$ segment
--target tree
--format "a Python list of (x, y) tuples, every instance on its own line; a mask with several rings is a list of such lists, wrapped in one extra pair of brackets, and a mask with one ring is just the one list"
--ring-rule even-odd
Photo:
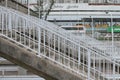
[(45, 16), (45, 18), (43, 19), (47, 20), (47, 18), (54, 4), (54, 0), (50, 0), (50, 4), (49, 8), (46, 13)]
[(48, 4), (47, 7), (48, 8), (45, 8), (44, 3), (45, 0), (37, 0), (37, 6), (34, 7), (37, 9), (37, 10), (39, 14), (39, 18), (42, 19), (48, 20), (47, 19), (47, 18), (54, 4), (54, 0), (48, 0), (50, 1), (46, 4)]

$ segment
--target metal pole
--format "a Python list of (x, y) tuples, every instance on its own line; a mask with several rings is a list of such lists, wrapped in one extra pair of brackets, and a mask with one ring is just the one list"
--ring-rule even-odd
[(43, 39), (44, 43), (43, 41), (44, 47), (44, 55), (46, 55), (45, 51), (46, 49), (45, 48), (45, 44), (46, 40), (45, 36), (46, 34), (44, 29), (43, 34)]
[(40, 46), (41, 40), (41, 30), (42, 29), (38, 28), (38, 54), (40, 57), (41, 52), (40, 48), (41, 49), (40, 47), (42, 46)]
[(11, 30), (11, 13), (9, 13), (9, 21), (8, 26), (9, 28), (7, 29)]
[(90, 80), (90, 69), (91, 65), (90, 54), (90, 50), (88, 50), (88, 79), (86, 80)]
[(112, 52), (113, 54), (114, 42), (114, 38), (113, 25), (113, 17), (111, 13), (111, 28), (112, 40)]
[[(113, 74), (114, 76), (115, 74), (115, 60), (112, 61), (114, 61), (113, 64)], [(113, 78), (113, 80), (117, 80), (115, 78), (115, 75)]]
[[(111, 13), (111, 26), (112, 32), (111, 30), (112, 38), (112, 53), (114, 53), (114, 50), (113, 52), (114, 49), (113, 50), (114, 47), (114, 37), (113, 24), (113, 17)], [(115, 62), (113, 62), (113, 75), (115, 75)], [(115, 80), (115, 77), (113, 77), (113, 80)], [(114, 61), (114, 60), (113, 59), (113, 61)]]

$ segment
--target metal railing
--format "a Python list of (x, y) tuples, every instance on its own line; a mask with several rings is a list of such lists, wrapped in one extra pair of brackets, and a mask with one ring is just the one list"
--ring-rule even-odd
[[(56, 25), (54, 25), (53, 23), (47, 22), (47, 24), (46, 24), (46, 21), (37, 18), (32, 16), (27, 16), (24, 14), (20, 12), (17, 11), (14, 11), (12, 8), (11, 11), (18, 13), (18, 14), (21, 14), (23, 16), (28, 18), (31, 18), (34, 19), (34, 22), (36, 22), (37, 24), (40, 23), (40, 25), (44, 26), (44, 28), (49, 29), (52, 31), (56, 34), (62, 35), (64, 38), (70, 39), (70, 40), (73, 40), (73, 42), (80, 43), (81, 45), (86, 46), (87, 45), (87, 47), (89, 47), (91, 49), (96, 51), (99, 52), (99, 50), (98, 50), (99, 48), (98, 49), (94, 48), (95, 46), (92, 45), (89, 45), (89, 43), (87, 43), (88, 41), (85, 41), (85, 40), (83, 41), (83, 40), (81, 41), (81, 39), (78, 38), (71, 34), (70, 32), (69, 34), (66, 32), (67, 31), (59, 27), (56, 27)], [(108, 55), (106, 55), (107, 52), (103, 50), (102, 51), (103, 52), (103, 55), (108, 56)], [(49, 26), (52, 26), (52, 27), (49, 27)], [(89, 38), (87, 38), (88, 40)], [(91, 40), (92, 38), (90, 38)], [(61, 31), (62, 31), (62, 34)], [(99, 53), (102, 54), (102, 53)], [(94, 39), (93, 39), (94, 40)], [(110, 54), (109, 54), (110, 55)]]
[[(109, 43), (100, 41), (90, 37), (91, 36), (88, 36), (84, 34), (82, 35), (84, 36), (79, 37), (78, 35), (78, 37), (81, 41), (85, 42), (93, 47), (95, 47), (103, 51), (105, 52), (103, 53), (107, 53), (114, 58), (119, 55), (120, 55), (120, 49), (116, 46), (114, 45), (113, 47), (111, 42), (111, 44)], [(114, 53), (114, 54), (113, 55), (113, 53)]]
[[(35, 18), (36, 17), (29, 16), (20, 12), (8, 8), (0, 7), (0, 35), (9, 39), (25, 47), (37, 53), (36, 55), (47, 58), (48, 59), (52, 62), (54, 62), (61, 67), (63, 67), (70, 72), (71, 72), (79, 76), (79, 75), (83, 77), (84, 79), (93, 80), (105, 80), (107, 74), (111, 75), (115, 75), (120, 73), (119, 69), (120, 65), (119, 62), (118, 62), (111, 57), (106, 55), (102, 55), (106, 52), (103, 51), (90, 46), (90, 45), (84, 42), (80, 41), (71, 34), (66, 33), (62, 28), (57, 28), (59, 27), (55, 25), (46, 21)], [(111, 77), (114, 78), (116, 77)]]

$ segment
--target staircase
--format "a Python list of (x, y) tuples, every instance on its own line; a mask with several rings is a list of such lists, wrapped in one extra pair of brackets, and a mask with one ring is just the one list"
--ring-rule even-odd
[[(43, 20), (41, 20), (32, 16), (29, 16), (20, 12), (16, 11), (15, 10), (3, 7), (0, 7), (0, 56), (1, 56), (25, 68), (38, 75), (42, 76), (48, 80), (104, 80), (108, 79), (108, 75), (119, 75), (120, 71), (119, 70), (120, 66), (119, 62), (115, 60), (115, 59), (108, 55), (106, 55), (110, 53), (105, 52), (102, 50), (94, 47), (83, 41), (79, 40), (79, 38), (74, 37), (74, 35), (66, 33), (62, 28), (58, 28), (58, 26)], [(113, 80), (117, 77), (111, 76)], [(117, 79), (119, 78), (118, 76)]]

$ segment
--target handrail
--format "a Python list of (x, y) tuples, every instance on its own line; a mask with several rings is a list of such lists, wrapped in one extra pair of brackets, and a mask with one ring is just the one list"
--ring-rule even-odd
[[(49, 27), (51, 30), (53, 30), (52, 32), (54, 33), (55, 32), (55, 34), (57, 33), (57, 34), (60, 34), (59, 36), (63, 37), (64, 36), (64, 38), (66, 38), (67, 40), (72, 40), (73, 43), (75, 43), (76, 45), (79, 45), (78, 43), (79, 43), (84, 46), (89, 48), (89, 49), (92, 49), (94, 51), (94, 49), (97, 49), (89, 45), (86, 42), (85, 44), (82, 42), (81, 41), (79, 42), (79, 39), (75, 37), (74, 37), (75, 36), (66, 32), (66, 31), (63, 29), (62, 28), (59, 28), (60, 29), (60, 31), (62, 30), (62, 31), (65, 31), (66, 35), (64, 33), (58, 32), (55, 30), (54, 29), (57, 28), (57, 26), (53, 24), (54, 28), (50, 27), (49, 26), (52, 25), (52, 23), (47, 22), (48, 24), (50, 24), (49, 26), (46, 26), (46, 23), (45, 23), (47, 21), (41, 20), (36, 18), (36, 17), (33, 17), (31, 15), (32, 19), (30, 18), (30, 16), (27, 16), (26, 14), (23, 14), (24, 13), (19, 12), (12, 9), (9, 10), (9, 12), (13, 13), (17, 15), (16, 13), (21, 14), (17, 16), (20, 16), (26, 18), (28, 21), (33, 21), (33, 24), (35, 22), (35, 24), (37, 24), (37, 25), (41, 25), (42, 22), (44, 22), (44, 24), (42, 24), (43, 26), (40, 27), (44, 28), (48, 30)], [(6, 8), (2, 7), (1, 8), (4, 8), (5, 10), (7, 10)], [(42, 21), (41, 23), (39, 23), (39, 20)], [(104, 54), (102, 55), (109, 56)], [(38, 20), (34, 20), (34, 18)], [(97, 51), (99, 53), (99, 51)], [(68, 35), (70, 35), (68, 36)], [(14, 12), (15, 12), (15, 13)], [(62, 36), (61, 35), (62, 35)], [(65, 36), (64, 36), (65, 35)], [(74, 38), (73, 37), (74, 37)], [(86, 46), (85, 45), (86, 45)], [(105, 53), (106, 53), (106, 52)]]
[[(98, 48), (98, 49), (93, 46), (90, 45), (85, 42), (82, 41), (82, 43), (79, 38), (74, 37), (74, 35), (67, 33), (64, 29), (60, 28), (59, 27), (60, 31), (58, 33), (56, 29), (57, 29), (57, 26), (49, 22), (48, 21), (46, 25), (46, 21), (38, 19), (38, 18), (31, 16), (27, 16), (27, 15), (20, 12), (16, 11), (12, 9), (10, 9), (9, 12), (10, 12), (24, 18), (29, 21), (33, 21), (33, 24), (35, 21), (35, 24), (40, 25), (44, 25), (40, 27), (47, 29), (45, 30), (50, 30), (48, 29), (52, 30), (52, 32), (56, 34), (61, 34), (59, 36), (68, 40), (72, 41), (74, 44), (79, 45), (78, 43), (80, 43), (80, 46), (85, 47), (83, 46), (88, 47), (86, 48), (93, 50), (91, 51), (96, 51), (98, 55), (98, 52), (100, 54), (111, 58), (110, 54), (109, 56), (108, 53), (105, 52), (107, 51), (103, 51)], [(2, 7), (3, 8), (6, 10), (8, 10), (6, 8)], [(48, 27), (52, 25), (53, 25), (52, 27)], [(60, 32), (63, 31), (63, 33)], [(102, 52), (103, 53), (100, 52), (101, 50)], [(17, 13), (19, 14), (16, 14)]]

